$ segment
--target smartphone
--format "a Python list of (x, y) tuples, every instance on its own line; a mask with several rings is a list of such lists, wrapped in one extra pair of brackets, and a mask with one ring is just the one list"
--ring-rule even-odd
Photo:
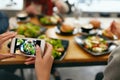
[(35, 57), (36, 53), (36, 49), (35, 49), (37, 44), (39, 47), (40, 45), (42, 55), (43, 55), (45, 46), (45, 40), (40, 39), (28, 38), (13, 38), (11, 44), (10, 52), (13, 54), (19, 54), (27, 56), (31, 56)]

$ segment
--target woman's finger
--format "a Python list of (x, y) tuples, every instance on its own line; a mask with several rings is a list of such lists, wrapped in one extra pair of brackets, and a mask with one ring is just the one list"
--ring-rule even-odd
[[(0, 36), (0, 39), (2, 39), (0, 40), (0, 44), (4, 43), (5, 41), (7, 41), (8, 39), (15, 37), (15, 36), (17, 33), (10, 32), (10, 33), (9, 32), (4, 35), (4, 34), (2, 36)], [(9, 33), (9, 34), (8, 33)]]
[(35, 62), (35, 58), (33, 57), (29, 57), (31, 58), (27, 58), (24, 63), (25, 64), (27, 65), (32, 64)]
[(42, 59), (41, 50), (39, 46), (37, 44), (36, 46), (36, 59)]
[(47, 48), (45, 53), (43, 57), (45, 58), (46, 57), (52, 56), (52, 50), (53, 48), (51, 44), (47, 43), (46, 45), (46, 49)]
[(16, 32), (6, 32), (2, 34), (1, 33), (0, 38), (2, 38), (8, 36), (12, 34), (16, 34)]
[(29, 58), (28, 58), (25, 60), (26, 62), (29, 61), (36, 59), (32, 57), (31, 57)]
[(4, 54), (0, 54), (0, 60), (8, 58), (15, 57), (15, 55), (8, 53)]
[(23, 64), (29, 65), (30, 64), (34, 64), (35, 62), (35, 60), (30, 61), (26, 62)]

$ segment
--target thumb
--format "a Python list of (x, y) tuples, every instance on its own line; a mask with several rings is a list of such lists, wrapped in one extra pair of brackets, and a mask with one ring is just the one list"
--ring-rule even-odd
[(36, 46), (36, 59), (42, 59), (41, 50), (39, 46), (37, 44)]

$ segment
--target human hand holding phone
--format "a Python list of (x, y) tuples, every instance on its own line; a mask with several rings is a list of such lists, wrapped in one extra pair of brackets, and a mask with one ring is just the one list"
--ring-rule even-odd
[(50, 76), (50, 73), (54, 58), (52, 55), (52, 50), (53, 48), (51, 44), (47, 43), (46, 42), (46, 47), (44, 48), (46, 48), (44, 52), (44, 55), (41, 55), (41, 49), (37, 44), (36, 49), (36, 57), (30, 57), (25, 60), (25, 64), (27, 64), (27, 65), (35, 63), (35, 68), (37, 79), (38, 80), (49, 80)]
[(43, 40), (32, 38), (13, 38), (12, 42), (11, 43), (11, 48), (10, 52), (13, 54), (17, 54), (26, 56), (35, 57), (36, 53), (35, 46), (37, 45), (41, 47), (42, 54), (41, 52), (42, 56), (43, 54), (42, 53), (44, 52), (45, 42), (45, 40)]
[(36, 55), (35, 64), (35, 68), (37, 79), (38, 80), (49, 80), (50, 76), (51, 69), (54, 58), (52, 55), (52, 46), (51, 45), (47, 43), (46, 46), (46, 50), (44, 55), (42, 58), (41, 51), (41, 50), (39, 46), (36, 46)]

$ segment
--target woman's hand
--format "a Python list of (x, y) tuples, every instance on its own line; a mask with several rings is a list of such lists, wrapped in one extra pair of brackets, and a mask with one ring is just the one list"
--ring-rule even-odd
[(33, 5), (31, 5), (26, 8), (26, 12), (28, 12), (30, 14), (38, 14), (38, 13)]
[(36, 53), (35, 66), (36, 75), (38, 80), (49, 80), (50, 76), (51, 69), (52, 65), (54, 59), (52, 55), (52, 45), (51, 45), (47, 43), (46, 48), (46, 50), (43, 57), (42, 57), (40, 48), (38, 47), (40, 46), (36, 46)]
[(25, 9), (28, 14), (37, 15), (39, 15), (40, 14), (42, 9), (41, 10), (41, 5), (36, 5), (32, 3), (32, 4)]
[(68, 12), (69, 10), (69, 8), (67, 4), (61, 0), (56, 0), (54, 3), (57, 8), (59, 12), (60, 13), (64, 14)]
[[(1, 48), (4, 42), (16, 36), (17, 33), (15, 32), (7, 32), (0, 35), (0, 51), (1, 49)], [(13, 57), (13, 55), (9, 53), (5, 53), (7, 54), (0, 54), (0, 60), (7, 58)]]
[(50, 74), (51, 69), (52, 65), (54, 59), (52, 55), (52, 48), (53, 50), (52, 46), (52, 44), (51, 46), (48, 42), (46, 45), (46, 49), (43, 56), (41, 54), (41, 50), (39, 46), (36, 46), (36, 58), (31, 57), (27, 59), (26, 58), (25, 64), (27, 64), (27, 65), (35, 63), (35, 67), (36, 75), (38, 79), (39, 80), (49, 80)]

